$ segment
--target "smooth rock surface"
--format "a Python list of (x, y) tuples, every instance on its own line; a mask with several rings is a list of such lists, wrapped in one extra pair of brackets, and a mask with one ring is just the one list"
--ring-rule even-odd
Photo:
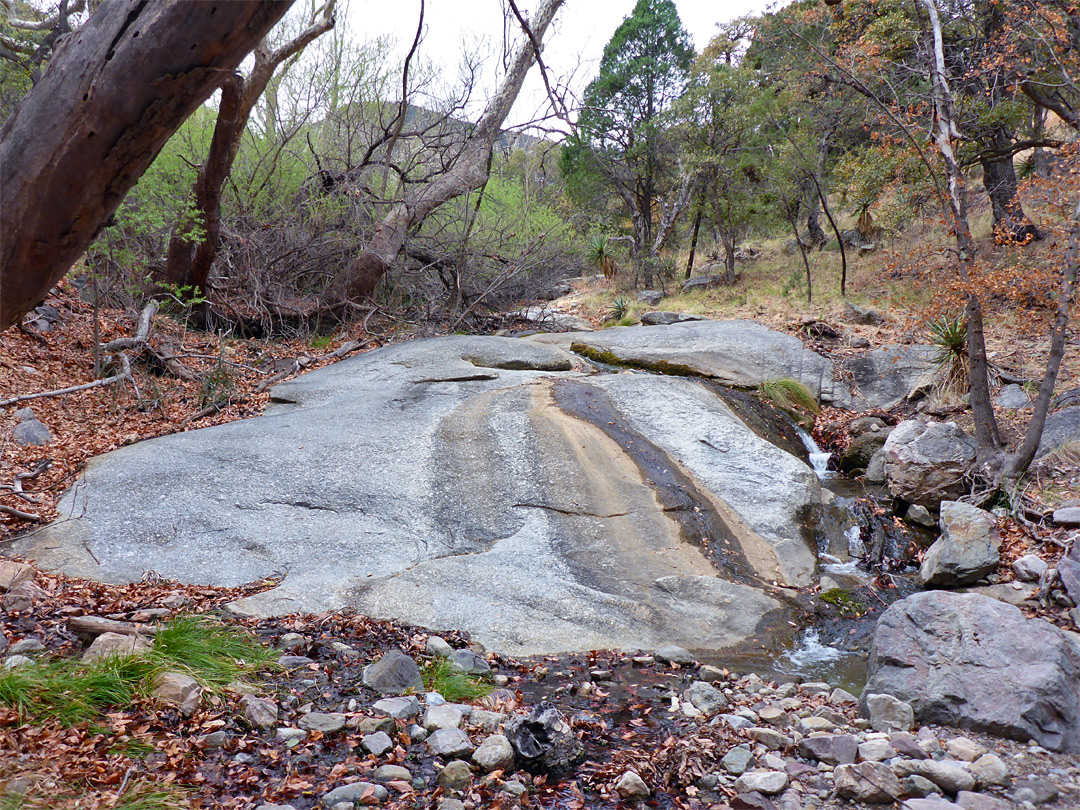
[(1028, 619), (1018, 608), (981, 595), (932, 591), (915, 594), (891, 605), (880, 617), (871, 647), (867, 684), (863, 695), (887, 693), (911, 704), (918, 721), (983, 731), (1022, 740), (1033, 739), (1048, 750), (1080, 752), (1080, 637), (1039, 619)]
[(930, 509), (937, 509), (943, 500), (954, 500), (968, 490), (967, 479), (975, 463), (976, 447), (974, 440), (953, 423), (927, 423), (917, 420), (909, 420), (896, 425), (883, 446), (885, 476), (890, 492), (895, 496)]
[(940, 519), (941, 535), (926, 552), (919, 573), (920, 582), (925, 586), (953, 587), (972, 583), (995, 570), (1000, 559), (1001, 539), (996, 527), (996, 518), (988, 512), (966, 503), (944, 500), (940, 506)]
[(852, 376), (858, 392), (851, 400), (850, 407), (856, 410), (889, 409), (902, 401), (931, 367), (934, 349), (929, 346), (914, 345), (910, 346), (887, 345), (853, 358), (844, 361), (843, 366)]
[[(812, 533), (821, 488), (808, 465), (757, 436), (713, 393), (694, 380), (642, 374), (581, 375), (581, 361), (556, 346), (512, 338), (454, 336), (399, 344), (351, 358), (275, 387), (267, 412), (257, 418), (141, 442), (92, 460), (80, 485), (64, 495), (59, 511), (80, 516), (54, 524), (16, 542), (12, 552), (32, 557), (47, 569), (113, 582), (139, 581), (147, 569), (191, 583), (234, 586), (288, 570), (280, 586), (232, 604), (237, 613), (262, 616), (346, 608), (423, 627), (461, 629), (492, 651), (523, 655), (610, 648), (652, 649), (666, 642), (706, 649), (726, 649), (786, 619), (786, 608), (754, 582), (810, 585), (816, 564)], [(701, 323), (639, 329), (640, 334), (704, 328), (660, 339), (661, 352), (700, 353), (702, 362), (756, 384), (760, 377), (796, 376), (819, 389), (832, 385), (832, 365), (794, 339), (755, 325)], [(701, 536), (691, 524), (706, 514), (730, 536), (711, 539), (712, 560), (690, 539)], [(729, 343), (716, 349), (710, 341), (720, 335)], [(660, 470), (672, 480), (657, 484)]]
[(1080, 442), (1080, 406), (1072, 406), (1057, 411), (1048, 415), (1036, 454), (1035, 459), (1040, 460), (1052, 452), (1071, 442)]

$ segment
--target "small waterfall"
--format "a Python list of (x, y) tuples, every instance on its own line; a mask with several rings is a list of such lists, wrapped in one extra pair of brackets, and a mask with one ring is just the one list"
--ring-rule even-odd
[(833, 473), (828, 470), (828, 462), (832, 454), (821, 450), (809, 433), (799, 428), (797, 432), (808, 452), (810, 462), (817, 475), (820, 479), (826, 479), (832, 477)]

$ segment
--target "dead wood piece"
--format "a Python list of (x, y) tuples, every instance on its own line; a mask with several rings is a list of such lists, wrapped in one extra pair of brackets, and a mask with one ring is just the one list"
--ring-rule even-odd
[(144, 624), (120, 621), (91, 616), (70, 617), (67, 622), (70, 629), (77, 634), (84, 637), (94, 637), (109, 632), (125, 635), (140, 635), (151, 636), (156, 635), (157, 629), (153, 626)]
[(119, 338), (100, 346), (102, 352), (115, 352), (143, 347), (148, 339), (153, 315), (157, 312), (160, 305), (157, 300), (151, 300), (143, 309), (140, 314), (136, 334), (132, 337)]
[(197, 374), (179, 361), (180, 351), (175, 344), (162, 340), (156, 348), (146, 343), (146, 348), (158, 363), (170, 373), (182, 380), (189, 381), (197, 379)]
[(8, 514), (23, 520), (38, 522), (42, 522), (44, 519), (40, 516), (20, 510), (15, 508), (0, 504), (0, 513)]
[(26, 395), (22, 395), (9, 399), (0, 401), (0, 407), (8, 406), (41, 398), (58, 396), (75, 393), (124, 380), (131, 379), (131, 373), (130, 362), (126, 354), (121, 354), (122, 369), (120, 373), (85, 384), (62, 389)]

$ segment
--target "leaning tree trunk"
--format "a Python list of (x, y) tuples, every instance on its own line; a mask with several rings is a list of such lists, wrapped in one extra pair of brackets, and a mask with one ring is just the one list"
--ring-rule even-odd
[(488, 169), (494, 143), (532, 65), (536, 59), (547, 30), (564, 0), (546, 0), (535, 13), (526, 39), (515, 53), (501, 85), (466, 141), (454, 165), (446, 172), (414, 189), (407, 191), (404, 199), (393, 206), (389, 212), (377, 225), (374, 236), (368, 246), (333, 284), (333, 296), (345, 302), (368, 298), (401, 250), (409, 232), (420, 225), (429, 214), (448, 201), (482, 186), (488, 180)]
[(310, 25), (295, 37), (277, 49), (271, 50), (263, 40), (255, 49), (254, 65), (246, 81), (235, 73), (222, 84), (222, 97), (208, 155), (198, 172), (194, 187), (194, 212), (202, 224), (201, 235), (192, 220), (177, 224), (170, 239), (165, 270), (156, 278), (161, 283), (190, 287), (206, 294), (209, 275), (215, 259), (220, 238), (221, 193), (224, 182), (229, 176), (252, 110), (271, 84), (279, 66), (296, 55), (317, 38), (333, 28), (336, 0), (328, 0), (320, 9), (316, 11)]
[(1018, 191), (1018, 183), (1012, 155), (982, 161), (984, 186), (989, 196), (992, 207), (995, 233), (1000, 240), (1021, 243), (1042, 239), (1042, 234), (1035, 224), (1027, 216), (1019, 200)]
[(293, 0), (237, 0), (217, 3), (188, 0), (115, 0), (105, 4), (58, 50), (43, 77), (27, 95), (0, 135), (0, 330), (13, 325), (46, 295), (82, 254), (176, 129), (224, 80), (287, 10)]

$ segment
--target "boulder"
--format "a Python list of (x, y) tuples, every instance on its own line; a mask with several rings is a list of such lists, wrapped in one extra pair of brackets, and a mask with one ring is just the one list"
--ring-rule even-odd
[(651, 290), (643, 290), (638, 293), (637, 299), (639, 302), (643, 302), (650, 306), (656, 306), (660, 303), (664, 296), (664, 295), (661, 291)]
[(423, 689), (423, 682), (420, 670), (414, 660), (399, 650), (394, 649), (386, 653), (376, 662), (365, 667), (362, 678), (365, 685), (381, 693), (388, 694), (402, 694), (406, 692)]
[(1054, 451), (1072, 442), (1080, 442), (1080, 405), (1064, 408), (1048, 415), (1036, 453), (1035, 460), (1040, 460)]
[(51, 433), (45, 424), (33, 418), (17, 424), (12, 430), (12, 438), (19, 446), (43, 446), (49, 444), (53, 439)]
[(942, 501), (955, 499), (966, 492), (976, 456), (976, 442), (954, 423), (927, 423), (917, 420), (910, 420), (898, 424), (890, 434), (883, 447), (886, 480), (890, 491), (894, 496), (930, 509), (937, 509)]
[[(885, 317), (876, 310), (846, 301), (844, 304), (845, 318), (848, 322), (863, 325), (878, 325), (885, 322)], [(845, 243), (857, 247), (862, 243), (857, 231), (844, 231)], [(855, 234), (853, 245), (846, 238), (849, 234)]]
[(880, 618), (872, 642), (863, 702), (869, 694), (888, 694), (911, 704), (917, 721), (977, 730), (1021, 740), (1030, 739), (1053, 751), (1080, 752), (1080, 643), (1077, 636), (1039, 619), (1028, 619), (1018, 608), (981, 595), (931, 591), (915, 594), (891, 605)]
[(692, 278), (684, 282), (682, 286), (683, 292), (688, 292), (700, 289), (707, 289), (714, 286), (724, 285), (726, 282), (724, 276), (714, 275), (700, 275)]
[(997, 530), (996, 519), (992, 514), (969, 504), (953, 501), (943, 501), (940, 505), (940, 519), (941, 535), (926, 552), (919, 573), (920, 582), (925, 586), (953, 587), (972, 583), (996, 570), (1000, 557), (1001, 538)]
[(839, 464), (841, 471), (848, 473), (861, 469), (867, 469), (876, 453), (883, 448), (892, 429), (883, 429), (877, 432), (867, 431), (854, 438), (848, 445), (841, 454)]
[(30, 565), (10, 560), (0, 560), (0, 593), (5, 593), (34, 578), (34, 568)]
[(884, 409), (888, 410), (904, 401), (932, 367), (933, 347), (917, 345), (910, 346), (885, 345), (871, 351), (843, 360), (841, 367), (854, 384), (856, 392), (851, 398), (851, 407), (858, 410)]
[(184, 673), (167, 671), (158, 675), (155, 679), (152, 694), (155, 699), (175, 706), (181, 714), (190, 715), (199, 707), (202, 699), (203, 689), (195, 679)]

